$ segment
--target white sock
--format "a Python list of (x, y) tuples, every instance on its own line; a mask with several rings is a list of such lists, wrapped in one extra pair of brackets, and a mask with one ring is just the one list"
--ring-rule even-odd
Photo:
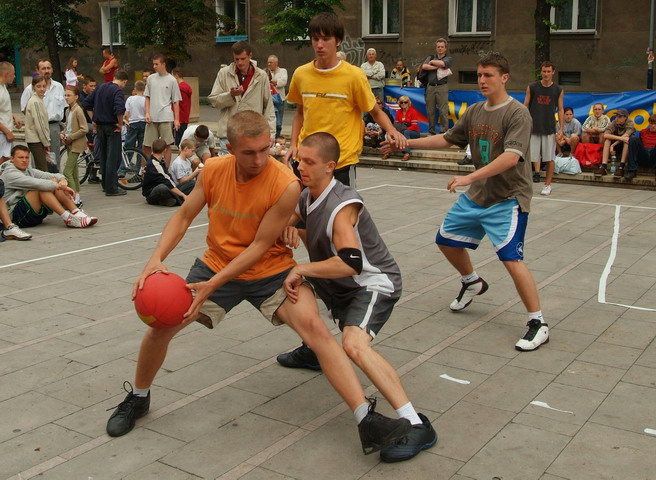
[(68, 221), (69, 218), (71, 214), (72, 213), (67, 210), (65, 210), (60, 216), (65, 222)]
[(461, 276), (461, 281), (464, 283), (470, 283), (479, 279), (480, 277), (474, 270), (471, 274), (467, 275)]
[(74, 202), (77, 203), (79, 203), (80, 199), (80, 197), (79, 193), (76, 193)]
[(541, 310), (540, 311), (534, 312), (528, 312), (529, 320), (536, 319), (540, 320), (541, 323), (544, 323), (544, 319)]
[(143, 389), (133, 388), (133, 392), (132, 392), (135, 396), (142, 397), (147, 397), (150, 389), (149, 388)]
[(417, 414), (411, 402), (409, 402), (397, 409), (396, 408), (396, 412), (400, 418), (405, 418), (409, 420), (412, 425), (420, 425), (423, 423)]
[(358, 424), (366, 417), (369, 412), (369, 406), (370, 406), (369, 402), (365, 402), (361, 404), (353, 411), (357, 424)]

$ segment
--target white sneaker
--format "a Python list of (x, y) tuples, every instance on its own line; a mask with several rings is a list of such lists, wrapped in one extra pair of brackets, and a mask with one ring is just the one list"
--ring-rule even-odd
[(85, 214), (81, 215), (77, 214), (71, 214), (68, 219), (64, 222), (68, 227), (79, 228), (85, 228), (94, 225), (99, 220), (95, 217), (92, 217)]
[(9, 224), (2, 232), (2, 237), (6, 239), (10, 239), (22, 241), (30, 240), (33, 236), (23, 231), (15, 224)]
[(457, 297), (450, 305), (450, 309), (453, 311), (458, 311), (462, 310), (468, 306), (476, 295), (480, 295), (486, 292), (488, 288), (488, 284), (480, 276), (477, 280), (467, 283), (462, 283), (461, 289)]
[(549, 342), (548, 324), (542, 322), (538, 319), (532, 319), (526, 324), (529, 328), (524, 337), (515, 344), (515, 348), (520, 351), (532, 351), (538, 349), (541, 345)]
[(541, 192), (541, 195), (550, 195), (552, 189), (551, 185), (544, 185), (544, 186)]

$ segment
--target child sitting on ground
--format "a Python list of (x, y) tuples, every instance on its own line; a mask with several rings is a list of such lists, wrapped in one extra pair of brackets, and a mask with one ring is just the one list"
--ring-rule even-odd
[(142, 193), (148, 204), (154, 205), (169, 206), (181, 205), (193, 188), (193, 183), (182, 184), (186, 190), (178, 189), (173, 180), (169, 175), (165, 160), (165, 154), (169, 146), (166, 140), (159, 138), (152, 143), (152, 154), (147, 163), (142, 186)]
[(192, 163), (191, 158), (194, 156), (196, 148), (195, 142), (189, 138), (181, 142), (179, 154), (171, 164), (169, 171), (171, 177), (179, 189), (184, 191), (187, 188), (186, 183), (191, 183), (191, 189), (193, 189), (193, 185), (195, 185), (196, 177), (200, 174), (202, 162), (196, 168)]

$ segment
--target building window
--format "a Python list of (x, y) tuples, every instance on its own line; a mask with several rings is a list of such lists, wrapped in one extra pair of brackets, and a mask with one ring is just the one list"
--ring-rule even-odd
[(363, 36), (380, 35), (398, 35), (400, 32), (400, 0), (363, 0)]
[(219, 23), (217, 26), (217, 37), (233, 37), (238, 36), (240, 40), (247, 40), (247, 5), (246, 0), (216, 0), (216, 11), (219, 18)]
[(492, 30), (492, 0), (450, 0), (449, 17), (450, 34), (484, 34), (489, 35)]
[(551, 8), (551, 22), (557, 27), (555, 32), (577, 32), (592, 33), (596, 31), (597, 7), (597, 0), (566, 0), (561, 6)]
[(101, 5), (101, 17), (102, 39), (102, 45), (123, 45), (124, 41), (123, 36), (123, 25), (118, 20), (118, 16), (120, 12), (120, 8), (111, 4), (107, 5)]
[(459, 71), (459, 83), (462, 84), (470, 84), (477, 85), (478, 83), (478, 79), (477, 72), (475, 71)]
[(558, 75), (558, 85), (565, 86), (581, 86), (581, 72), (567, 72), (561, 71)]

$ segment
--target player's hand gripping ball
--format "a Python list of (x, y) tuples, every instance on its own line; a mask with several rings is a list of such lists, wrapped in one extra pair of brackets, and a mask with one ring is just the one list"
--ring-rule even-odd
[(187, 312), (193, 300), (191, 291), (187, 289), (185, 280), (177, 274), (157, 272), (148, 276), (144, 282), (142, 289), (137, 291), (134, 301), (137, 313), (141, 320), (149, 326), (156, 328), (171, 328), (181, 323), (184, 319), (183, 315)]

